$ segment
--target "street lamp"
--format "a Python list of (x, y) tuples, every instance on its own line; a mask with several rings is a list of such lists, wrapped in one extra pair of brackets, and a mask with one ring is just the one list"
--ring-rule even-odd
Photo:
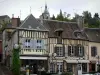
[(100, 56), (98, 55), (95, 57), (98, 59), (97, 64), (98, 66), (97, 70), (98, 72), (100, 67), (99, 66), (99, 62)]
[(14, 49), (18, 49), (19, 47), (18, 43), (17, 45), (16, 43), (14, 46)]
[[(53, 73), (53, 58), (55, 58), (57, 55), (56, 53), (49, 53), (49, 61), (50, 61), (50, 66), (52, 66), (52, 73)], [(51, 60), (50, 59), (51, 58)], [(52, 65), (51, 64), (52, 63)], [(52, 61), (52, 62), (51, 61)], [(49, 67), (50, 68), (50, 67)]]

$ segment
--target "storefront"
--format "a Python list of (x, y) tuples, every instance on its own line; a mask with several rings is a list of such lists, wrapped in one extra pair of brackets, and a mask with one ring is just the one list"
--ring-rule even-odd
[[(65, 60), (66, 64), (65, 63), (66, 67), (67, 68), (65, 68), (67, 72), (72, 72), (76, 75), (78, 71), (78, 64), (81, 64), (82, 69), (82, 73), (84, 73), (88, 72), (88, 65), (89, 61), (87, 60)], [(64, 67), (65, 67), (65, 66), (64, 65)]]
[(32, 74), (38, 74), (40, 70), (44, 70), (47, 71), (48, 70), (47, 57), (26, 57), (28, 56), (24, 57), (22, 56), (20, 57), (21, 61), (21, 67), (24, 67), (29, 69), (31, 75)]
[(95, 72), (96, 70), (96, 61), (90, 61), (89, 66), (89, 72)]

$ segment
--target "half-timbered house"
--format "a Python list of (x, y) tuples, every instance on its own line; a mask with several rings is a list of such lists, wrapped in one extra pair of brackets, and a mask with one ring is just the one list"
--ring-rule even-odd
[(100, 28), (85, 28), (84, 31), (86, 34), (89, 40), (89, 62), (90, 60), (89, 65), (89, 72), (93, 72), (98, 71), (98, 68), (100, 64), (100, 49), (99, 51), (100, 47)]
[(88, 72), (88, 62), (89, 64), (88, 57), (89, 59), (88, 54), (89, 51), (88, 50), (89, 45), (88, 47), (88, 39), (86, 35), (79, 27), (77, 22), (66, 22), (62, 21), (50, 20), (43, 20), (43, 25), (49, 30), (48, 34), (49, 42), (48, 41), (49, 49), (49, 53), (53, 55), (55, 52), (56, 54), (56, 56), (52, 56), (52, 58), (50, 59), (51, 56), (49, 56), (50, 61), (49, 62), (49, 68), (51, 72), (60, 73), (67, 71), (72, 72), (75, 74), (77, 74), (77, 64), (80, 63), (82, 64), (82, 72)]

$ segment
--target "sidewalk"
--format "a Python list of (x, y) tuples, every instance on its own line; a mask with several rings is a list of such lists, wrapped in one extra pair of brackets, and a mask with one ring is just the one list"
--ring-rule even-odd
[(5, 75), (12, 75), (11, 71), (6, 67), (5, 66), (0, 64), (0, 67), (2, 71), (4, 74)]

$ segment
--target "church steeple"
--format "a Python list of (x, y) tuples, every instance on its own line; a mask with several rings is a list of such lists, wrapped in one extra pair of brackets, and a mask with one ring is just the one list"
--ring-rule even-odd
[(47, 8), (47, 4), (45, 2), (45, 11)]
[(44, 18), (42, 19), (50, 19), (50, 15), (47, 7), (47, 4), (45, 2), (45, 7), (44, 11), (41, 16)]

